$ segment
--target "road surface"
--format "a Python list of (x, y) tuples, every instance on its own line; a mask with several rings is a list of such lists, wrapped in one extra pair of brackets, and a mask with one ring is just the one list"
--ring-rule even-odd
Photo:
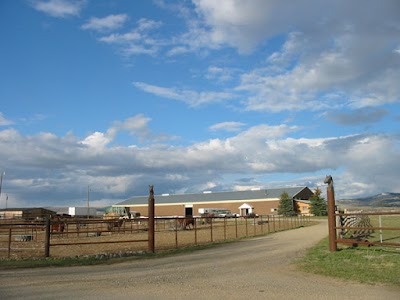
[(369, 286), (297, 271), (292, 263), (295, 258), (303, 254), (305, 250), (327, 236), (327, 223), (323, 222), (318, 225), (225, 244), (214, 248), (166, 257), (133, 261), (109, 265), (70, 267), (60, 267), (8, 270), (0, 270), (0, 299), (144, 299), (205, 299), (209, 300), (216, 299), (368, 299), (400, 299), (400, 288), (380, 286)]

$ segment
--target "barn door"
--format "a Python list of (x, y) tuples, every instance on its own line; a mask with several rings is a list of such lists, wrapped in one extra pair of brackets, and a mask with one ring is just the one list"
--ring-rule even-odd
[(240, 215), (243, 216), (247, 216), (249, 213), (249, 209), (247, 208), (242, 208), (241, 211)]
[(193, 207), (185, 207), (185, 217), (192, 217), (193, 215)]

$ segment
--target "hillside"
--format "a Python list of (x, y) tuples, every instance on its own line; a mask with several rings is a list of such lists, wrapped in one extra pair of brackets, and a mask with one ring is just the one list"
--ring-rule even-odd
[(356, 199), (342, 200), (335, 201), (339, 204), (351, 206), (357, 206), (380, 207), (400, 207), (400, 193), (383, 193), (372, 196), (370, 196)]

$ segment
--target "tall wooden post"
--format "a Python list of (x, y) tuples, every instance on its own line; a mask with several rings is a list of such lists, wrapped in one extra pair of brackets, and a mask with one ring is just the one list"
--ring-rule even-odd
[(50, 217), (49, 215), (46, 219), (45, 226), (45, 257), (49, 257), (50, 255), (50, 242), (51, 226), (51, 222)]
[(148, 208), (148, 251), (151, 253), (155, 253), (155, 228), (154, 217), (155, 211), (154, 206), (155, 208), (154, 192), (153, 185), (149, 185), (149, 189)]
[(328, 184), (327, 191), (327, 196), (328, 216), (329, 238), (329, 248), (330, 252), (336, 252), (337, 250), (337, 241), (336, 243), (337, 236), (335, 226), (336, 228), (335, 206), (335, 200), (333, 182), (332, 176), (326, 176), (324, 183)]

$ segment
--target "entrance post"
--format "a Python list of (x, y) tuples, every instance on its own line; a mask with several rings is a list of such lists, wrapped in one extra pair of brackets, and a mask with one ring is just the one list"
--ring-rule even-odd
[(149, 185), (149, 189), (148, 208), (148, 251), (151, 253), (155, 253), (155, 238), (154, 234), (155, 230), (154, 215), (154, 207), (155, 205), (153, 185)]
[(329, 248), (330, 252), (336, 252), (337, 250), (337, 244), (336, 239), (337, 239), (335, 226), (336, 228), (335, 206), (335, 200), (333, 182), (332, 175), (331, 177), (330, 175), (325, 177), (324, 183), (328, 184), (327, 191), (327, 196), (328, 216), (329, 238)]

